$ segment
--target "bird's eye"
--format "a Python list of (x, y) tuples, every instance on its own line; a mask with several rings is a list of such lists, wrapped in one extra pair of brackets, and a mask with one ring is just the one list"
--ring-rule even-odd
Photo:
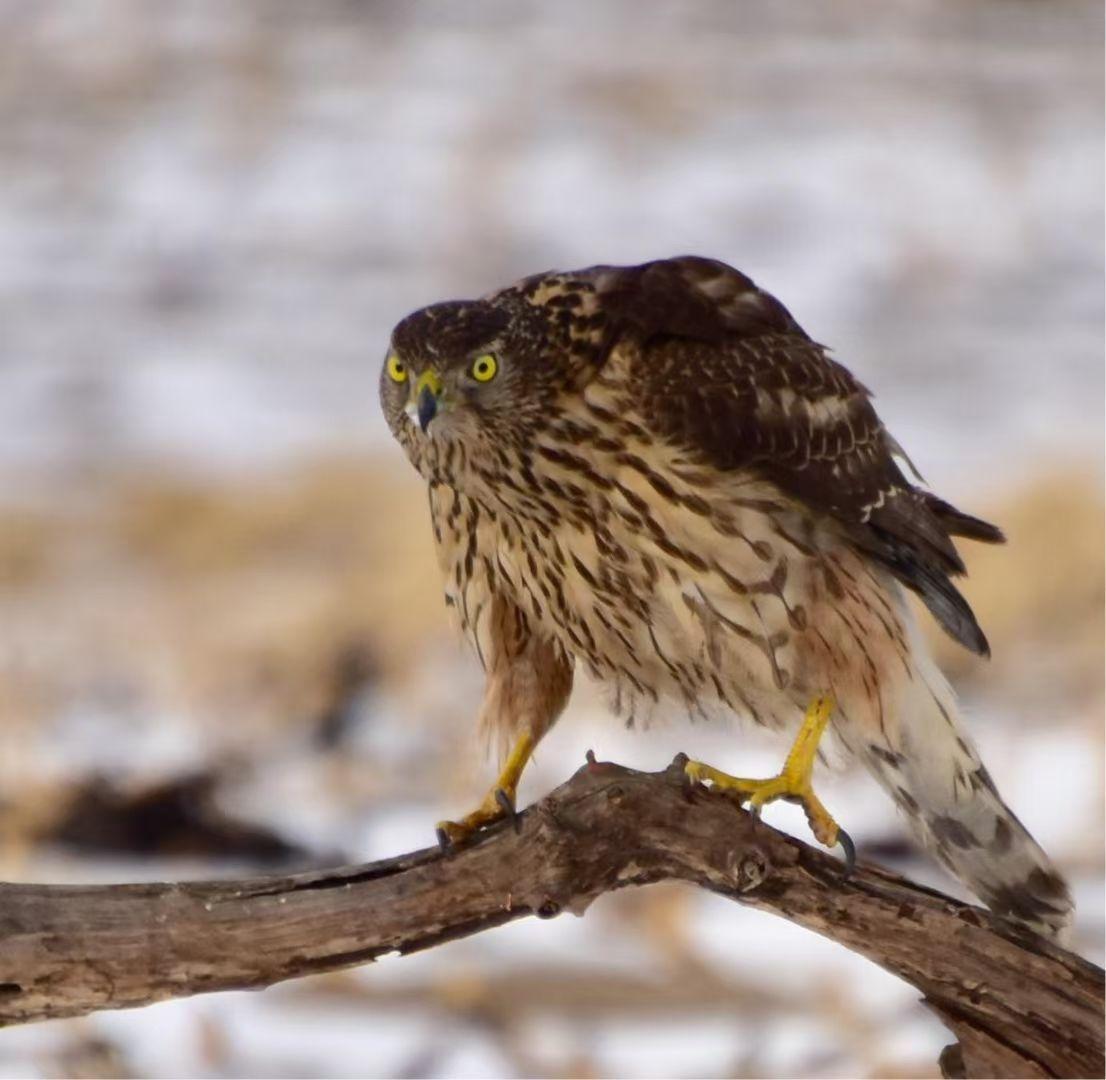
[(489, 382), (496, 376), (498, 369), (498, 362), (492, 354), (483, 354), (475, 359), (471, 368), (471, 375), (477, 381), (483, 383)]
[(390, 378), (397, 383), (402, 383), (406, 381), (408, 377), (408, 372), (407, 368), (395, 354), (391, 354), (387, 361), (387, 371)]

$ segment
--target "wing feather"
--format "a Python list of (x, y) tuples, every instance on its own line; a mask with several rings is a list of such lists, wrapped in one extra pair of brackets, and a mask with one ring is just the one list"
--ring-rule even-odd
[(661, 435), (698, 455), (705, 463), (724, 470), (750, 469), (767, 478), (793, 498), (836, 519), (848, 540), (920, 595), (945, 630), (975, 653), (988, 654), (989, 646), (967, 602), (949, 579), (965, 571), (951, 535), (1001, 543), (1000, 530), (960, 511), (909, 481), (895, 459), (904, 454), (879, 420), (867, 389), (806, 334), (780, 302), (724, 263), (695, 257), (683, 257), (626, 268), (598, 267), (585, 273), (607, 317), (608, 348), (625, 341), (634, 345), (635, 378), (645, 419)]

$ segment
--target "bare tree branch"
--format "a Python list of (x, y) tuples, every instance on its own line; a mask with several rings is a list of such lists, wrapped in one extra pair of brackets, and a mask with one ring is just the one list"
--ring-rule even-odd
[(649, 774), (593, 762), (519, 818), (518, 832), (501, 827), (466, 849), (444, 856), (434, 849), (360, 866), (289, 876), (215, 882), (76, 887), (0, 884), (0, 1025), (137, 1005), (203, 992), (265, 986), (296, 976), (360, 964), (390, 952), (409, 953), (530, 915), (548, 919), (566, 910), (580, 915), (597, 896), (615, 889), (670, 879), (687, 881), (742, 903), (781, 915), (858, 952), (915, 986), (960, 1041), (941, 1056), (946, 1076), (1101, 1076), (1103, 1072), (1103, 972), (1080, 958), (974, 907), (867, 865), (847, 878), (839, 861), (763, 824), (723, 797), (685, 787), (680, 756), (665, 773)]

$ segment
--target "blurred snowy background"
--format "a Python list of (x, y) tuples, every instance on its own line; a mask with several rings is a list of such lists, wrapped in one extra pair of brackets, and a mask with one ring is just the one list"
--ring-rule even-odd
[[(377, 372), (392, 324), (416, 305), (485, 292), (528, 272), (693, 252), (730, 260), (774, 292), (877, 393), (882, 414), (937, 491), (1008, 529), (1006, 549), (969, 551), (969, 592), (996, 649), (989, 666), (937, 641), (1000, 788), (1074, 881), (1080, 909), (1076, 948), (1103, 961), (1103, 180), (1101, 4), (1007, 0), (804, 3), (377, 2), (0, 0), (0, 875), (9, 880), (88, 881), (242, 873), (388, 855), (431, 843), (433, 821), (468, 809), (493, 772), (473, 734), (480, 678), (447, 629), (419, 482), (388, 439), (376, 402)], [(661, 887), (604, 899), (585, 918), (518, 924), (426, 954), (252, 994), (223, 995), (0, 1033), (0, 1075), (639, 1076), (933, 1075), (946, 1034), (898, 981), (818, 938), (713, 897)], [(676, 726), (634, 736), (607, 720), (585, 685), (522, 784), (525, 803), (565, 778), (587, 750), (640, 767), (661, 768), (679, 748), (751, 775), (775, 768), (784, 748), (748, 733)], [(956, 888), (913, 849), (891, 806), (861, 773), (826, 780), (822, 795), (869, 855), (946, 889)], [(803, 831), (802, 815), (781, 808), (769, 820)]]

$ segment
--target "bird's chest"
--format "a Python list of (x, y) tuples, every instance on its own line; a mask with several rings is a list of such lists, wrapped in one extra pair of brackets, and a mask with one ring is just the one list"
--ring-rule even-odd
[(447, 582), (447, 599), (485, 663), (491, 649), (490, 594), (509, 596), (535, 627), (555, 638), (610, 690), (617, 710), (641, 718), (663, 699), (674, 700), (699, 713), (713, 701), (726, 709), (756, 715), (777, 709), (781, 691), (792, 681), (795, 665), (789, 647), (803, 620), (803, 605), (795, 594), (798, 578), (776, 535), (773, 511), (786, 512), (750, 489), (742, 500), (631, 449), (609, 454), (578, 451), (541, 457), (525, 513), (504, 498), (492, 506), (445, 488), (431, 498)]

